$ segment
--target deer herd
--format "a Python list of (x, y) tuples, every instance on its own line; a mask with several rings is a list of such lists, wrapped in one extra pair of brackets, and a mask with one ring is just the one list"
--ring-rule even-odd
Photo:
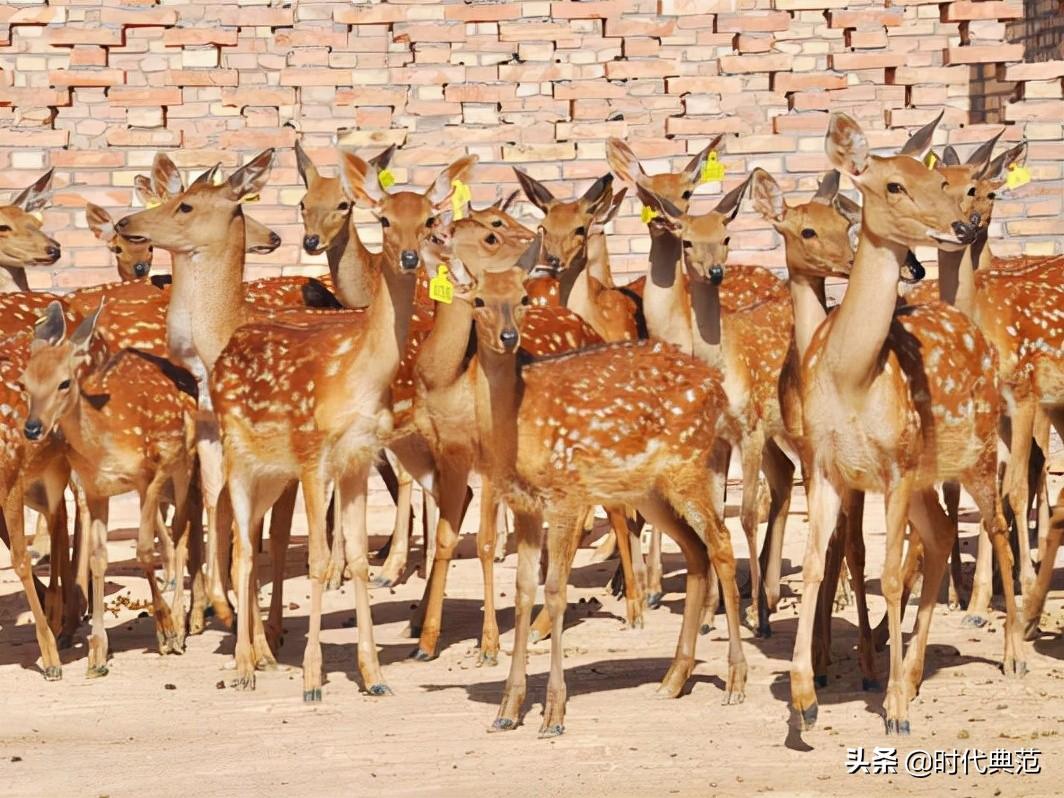
[[(511, 515), (518, 560), (513, 655), (494, 730), (515, 729), (523, 713), (528, 642), (550, 635), (550, 671), (540, 735), (562, 734), (566, 700), (562, 642), (570, 569), (589, 520), (602, 507), (619, 557), (628, 622), (635, 627), (662, 596), (661, 532), (676, 542), (686, 562), (685, 601), (676, 652), (659, 691), (680, 696), (694, 668), (696, 642), (724, 603), (729, 643), (724, 705), (743, 702), (747, 673), (740, 626), (766, 637), (779, 606), (783, 541), (796, 469), (807, 489), (809, 525), (790, 678), (792, 707), (803, 729), (817, 721), (816, 685), (826, 685), (832, 604), (844, 563), (857, 601), (859, 665), (866, 689), (879, 689), (876, 652), (890, 639), (884, 708), (887, 733), (909, 733), (909, 704), (919, 690), (932, 615), (947, 571), (952, 604), (963, 602), (957, 529), (961, 486), (978, 508), (981, 530), (965, 626), (986, 623), (997, 564), (1005, 613), (1003, 673), (1011, 679), (1026, 671), (1025, 641), (1035, 638), (1064, 522), (1061, 499), (1039, 530), (1035, 571), (1028, 506), (1045, 495), (1044, 458), (1050, 426), (1064, 434), (1064, 262), (1058, 257), (994, 258), (987, 238), (994, 202), (1026, 155), (1025, 142), (994, 156), (997, 136), (962, 160), (952, 146), (927, 158), (938, 119), (913, 134), (897, 155), (875, 155), (856, 121), (840, 112), (831, 117), (824, 146), (831, 167), (810, 199), (788, 204), (777, 180), (758, 167), (707, 211), (693, 196), (725, 145), (718, 136), (677, 173), (649, 174), (627, 143), (608, 140), (608, 172), (576, 199), (562, 199), (519, 168), (516, 180), (542, 217), (533, 231), (509, 214), (514, 195), (478, 210), (465, 201), (477, 158), (461, 156), (422, 190), (390, 188), (391, 147), (370, 161), (341, 148), (337, 177), (324, 176), (297, 143), (305, 252), (327, 256), (328, 274), (243, 281), (245, 254), (275, 250), (281, 239), (244, 212), (269, 179), (274, 153), (267, 150), (226, 176), (215, 166), (188, 184), (165, 153), (134, 184), (144, 208), (118, 220), (90, 203), (85, 211), (91, 231), (114, 254), (121, 281), (59, 295), (29, 290), (26, 271), (57, 263), (61, 246), (41, 229), (51, 171), (0, 209), (0, 525), (32, 613), (45, 679), (61, 679), (60, 657), (89, 611), (88, 677), (109, 672), (104, 587), (110, 497), (136, 490), (140, 504), (136, 557), (149, 585), (159, 652), (179, 654), (213, 615), (236, 633), (236, 687), (251, 690), (282, 644), (284, 566), (297, 494), (302, 494), (307, 522), (310, 616), (303, 662), (303, 699), (322, 701), (322, 595), (348, 577), (354, 586), (359, 671), (370, 696), (391, 693), (374, 644), (370, 587), (395, 583), (407, 572), (413, 483), (423, 488), (427, 517), (425, 593), (411, 620), (418, 660), (437, 657), (450, 567), (478, 474), (481, 510), (475, 546), (485, 580), (479, 662), (496, 665), (500, 651), (493, 570)], [(646, 276), (619, 287), (611, 274), (605, 231), (630, 189), (642, 204), (650, 241)], [(762, 267), (729, 263), (729, 226), (748, 203), (785, 241), (787, 280)], [(884, 627), (871, 626), (864, 583), (863, 493), (885, 496)], [(397, 501), (388, 560), (371, 580), (366, 486), (376, 466)], [(723, 507), (732, 450), (742, 473), (740, 521), (749, 555), (750, 602), (744, 614)], [(47, 586), (31, 568), (23, 508), (35, 509), (51, 549)], [(258, 609), (258, 552), (268, 512), (273, 595), (266, 620)], [(380, 251), (365, 246), (354, 209), (368, 211), (381, 227)], [(922, 281), (915, 249), (938, 250), (938, 282)], [(906, 651), (901, 614), (919, 582), (919, 607)], [(149, 276), (155, 248), (171, 253), (172, 279)], [(838, 308), (826, 304), (827, 278), (849, 282)], [(533, 618), (544, 539), (547, 552), (543, 610)], [(767, 531), (758, 549), (761, 478), (768, 487)], [(860, 204), (839, 191), (843, 174), (859, 192)], [(71, 535), (64, 495), (76, 497)], [(646, 555), (641, 530), (652, 524)]]

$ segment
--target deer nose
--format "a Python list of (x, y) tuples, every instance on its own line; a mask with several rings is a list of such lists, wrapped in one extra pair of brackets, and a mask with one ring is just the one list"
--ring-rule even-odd
[(962, 242), (966, 242), (971, 239), (975, 231), (974, 227), (971, 226), (960, 221), (955, 221), (951, 226), (953, 231)]
[(115, 222), (115, 228), (121, 230), (128, 226), (128, 217), (124, 217)]
[(303, 247), (308, 252), (312, 252), (318, 248), (320, 244), (320, 238), (316, 235), (306, 235), (303, 240)]
[(133, 269), (134, 275), (138, 277), (144, 277), (150, 272), (150, 264), (143, 262), (138, 262), (134, 264)]
[(546, 258), (546, 262), (548, 266), (552, 269), (556, 270), (560, 268), (560, 260), (557, 256), (553, 255), (548, 255)]
[(269, 243), (271, 247), (276, 248), (281, 245), (281, 240), (280, 236), (276, 233), (271, 231), (269, 237)]
[(513, 349), (516, 345), (518, 341), (518, 334), (516, 330), (517, 329), (507, 328), (500, 333), (500, 341), (506, 349)]
[(714, 285), (720, 285), (724, 278), (724, 268), (719, 265), (714, 265), (709, 270), (708, 275), (710, 282)]
[(46, 251), (47, 256), (52, 259), (53, 262), (57, 261), (60, 257), (61, 251), (59, 244), (54, 243), (47, 246)]
[(43, 435), (43, 425), (40, 420), (32, 419), (28, 419), (24, 426), (24, 433), (26, 438), (30, 440), (37, 440)]
[(970, 215), (969, 220), (970, 224), (974, 227), (979, 227), (981, 223), (981, 214), (978, 212), (974, 212)]
[(403, 250), (400, 257), (400, 262), (403, 269), (410, 270), (416, 268), (419, 262), (419, 257), (417, 252), (412, 250)]

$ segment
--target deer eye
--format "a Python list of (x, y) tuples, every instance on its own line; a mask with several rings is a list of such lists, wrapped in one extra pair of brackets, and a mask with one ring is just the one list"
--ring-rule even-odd
[(304, 201), (301, 200), (298, 207), (299, 207), (300, 211), (305, 211), (305, 205)]
[(383, 228), (386, 228), (390, 226), (390, 222), (387, 217), (380, 217), (380, 223)]
[(5, 225), (0, 225), (0, 232), (10, 232), (12, 228), (8, 225), (4, 224)]
[(337, 206), (337, 210), (342, 211), (347, 211), (350, 206), (347, 201), (343, 201)]
[(580, 225), (574, 232), (575, 235), (580, 236), (586, 236), (586, 227)]
[(730, 237), (725, 237), (723, 240), (723, 245), (728, 246), (730, 243)]
[(994, 200), (996, 197), (996, 192), (989, 192), (987, 196), (989, 200)]
[(66, 379), (60, 382), (58, 386), (58, 390), (64, 391), (69, 389), (71, 385), (71, 379)]
[(491, 227), (499, 228), (503, 227), (504, 223), (501, 219), (494, 219), (491, 223)]
[(484, 240), (486, 244), (492, 245), (496, 244), (498, 240), (494, 233), (489, 233)]
[(810, 228), (804, 228), (801, 232), (802, 237), (806, 239), (810, 239), (816, 237), (816, 231)]
[(181, 203), (178, 207), (179, 212), (185, 214), (192, 212), (193, 209), (192, 206), (186, 203)]
[(474, 299), (474, 307), (481, 308), (485, 307), (485, 302), (480, 298), (478, 297)]
[(969, 188), (967, 192), (967, 196), (972, 197), (976, 196), (976, 188), (973, 186)]
[(687, 190), (683, 192), (682, 197), (683, 199), (688, 200), (691, 198), (692, 194), (691, 190)]
[(900, 183), (892, 182), (887, 184), (887, 189), (889, 193), (896, 194), (904, 193), (904, 189)]
[(687, 240), (683, 240), (682, 244), (683, 248), (687, 249), (692, 247), (692, 242)]
[(431, 216), (425, 221), (425, 227), (430, 229), (436, 225), (437, 221), (437, 217)]
[(526, 295), (521, 298), (521, 304), (526, 306), (531, 304), (531, 299), (529, 296)]

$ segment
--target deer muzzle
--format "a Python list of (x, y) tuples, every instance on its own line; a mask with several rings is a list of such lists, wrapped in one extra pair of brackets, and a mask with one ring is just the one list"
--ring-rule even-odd
[(44, 428), (42, 422), (38, 419), (29, 418), (25, 423), (23, 432), (26, 438), (31, 441), (39, 440), (43, 436)]

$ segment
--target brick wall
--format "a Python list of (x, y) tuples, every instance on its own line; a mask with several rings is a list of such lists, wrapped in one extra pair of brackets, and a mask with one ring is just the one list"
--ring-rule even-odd
[[(219, 161), (231, 167), (267, 145), (281, 148), (271, 184), (252, 213), (282, 234), (285, 244), (272, 256), (252, 258), (250, 274), (321, 268), (298, 249), (300, 187), (290, 146), (299, 135), (318, 163), (332, 163), (334, 141), (372, 151), (392, 141), (401, 145), (396, 175), (424, 185), (437, 167), (468, 149), (482, 158), (473, 196), (482, 202), (513, 183), (510, 164), (519, 164), (565, 197), (605, 170), (604, 137), (625, 136), (654, 169), (680, 165), (714, 133), (729, 133), (723, 158), (730, 183), (758, 164), (776, 175), (786, 189), (809, 190), (825, 165), (822, 137), (829, 109), (845, 110), (860, 119), (880, 148), (900, 145), (910, 129), (948, 108), (936, 143), (955, 143), (962, 151), (1008, 124), (1007, 141), (1028, 137), (1034, 183), (998, 205), (995, 246), (1002, 253), (1062, 251), (1063, 54), (1045, 46), (1059, 20), (1060, 0), (891, 0), (632, 0), (593, 2), (427, 2), (423, 0), (354, 3), (178, 0), (5, 0), (0, 7), (0, 191), (23, 186), (45, 167), (55, 166), (60, 190), (45, 222), (65, 246), (60, 269), (34, 272), (34, 285), (62, 287), (111, 279), (110, 256), (89, 234), (81, 208), (86, 198), (119, 212), (134, 203), (130, 186), (158, 149), (173, 150), (176, 162), (194, 172)], [(648, 242), (631, 199), (609, 240), (618, 272), (641, 270)], [(736, 220), (733, 244), (743, 261), (782, 264), (776, 236), (748, 212)]]

